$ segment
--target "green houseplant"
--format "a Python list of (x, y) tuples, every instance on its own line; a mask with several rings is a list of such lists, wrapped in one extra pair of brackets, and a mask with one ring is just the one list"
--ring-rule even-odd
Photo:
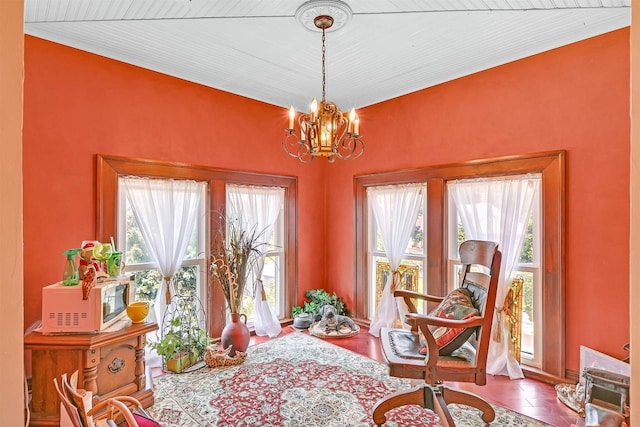
[(203, 358), (206, 351), (206, 347), (212, 342), (206, 331), (196, 326), (183, 324), (180, 317), (172, 318), (168, 323), (168, 327), (164, 332), (162, 337), (159, 341), (149, 343), (149, 346), (162, 356), (166, 367), (169, 371), (176, 372), (181, 372), (194, 364)]
[(305, 300), (303, 306), (296, 306), (292, 307), (292, 319), (303, 313), (311, 315), (312, 319), (315, 321), (319, 320), (319, 309), (325, 305), (333, 305), (336, 309), (338, 315), (348, 315), (348, 312), (346, 304), (342, 298), (337, 296), (335, 292), (331, 295), (322, 289), (316, 289), (314, 290), (309, 290), (305, 292)]

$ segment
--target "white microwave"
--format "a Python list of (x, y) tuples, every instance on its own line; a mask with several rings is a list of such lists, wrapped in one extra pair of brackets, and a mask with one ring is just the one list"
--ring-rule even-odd
[(128, 278), (114, 278), (96, 284), (91, 290), (87, 299), (83, 301), (82, 294), (82, 285), (64, 286), (61, 282), (42, 288), (42, 322), (41, 333), (46, 334), (77, 333), (94, 333), (102, 331), (126, 316), (126, 306), (133, 301), (133, 281)]

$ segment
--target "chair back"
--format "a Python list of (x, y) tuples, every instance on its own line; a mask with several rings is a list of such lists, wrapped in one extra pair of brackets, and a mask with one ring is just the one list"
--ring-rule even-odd
[(461, 287), (471, 291), (473, 303), (479, 311), (483, 321), (476, 331), (476, 368), (484, 377), (487, 357), (495, 306), (502, 254), (498, 249), (498, 244), (490, 241), (468, 240), (460, 244), (459, 254), (462, 265)]

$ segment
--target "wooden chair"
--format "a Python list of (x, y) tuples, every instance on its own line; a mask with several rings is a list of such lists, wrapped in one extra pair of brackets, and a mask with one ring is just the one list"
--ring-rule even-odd
[[(462, 271), (460, 286), (470, 292), (470, 299), (479, 314), (464, 320), (455, 320), (419, 314), (413, 300), (441, 303), (446, 297), (437, 297), (406, 290), (395, 290), (394, 296), (403, 298), (409, 310), (405, 320), (412, 330), (403, 329), (383, 328), (380, 333), (380, 340), (384, 356), (388, 364), (391, 376), (423, 380), (424, 384), (405, 391), (399, 391), (384, 398), (375, 405), (373, 412), (373, 421), (379, 426), (386, 423), (386, 411), (405, 405), (419, 405), (436, 413), (444, 427), (456, 426), (447, 408), (447, 404), (458, 403), (476, 407), (482, 412), (482, 420), (488, 424), (496, 418), (493, 408), (481, 398), (471, 393), (453, 390), (443, 386), (442, 381), (470, 382), (480, 385), (486, 385), (486, 364), (496, 297), (501, 258), (497, 243), (471, 240), (462, 243), (459, 249)], [(450, 355), (439, 355), (438, 346), (429, 326), (456, 328), (473, 328), (472, 336)], [(418, 331), (422, 332), (427, 343), (427, 356), (422, 352)]]
[[(124, 419), (129, 427), (140, 427), (128, 406), (137, 408), (143, 411), (142, 406), (138, 400), (129, 396), (118, 396), (104, 400), (94, 406), (85, 404), (85, 391), (76, 388), (75, 379), (78, 373), (74, 373), (68, 381), (66, 374), (63, 375), (59, 385), (56, 378), (53, 379), (55, 387), (64, 409), (73, 427), (105, 427), (116, 426), (115, 420), (119, 417)], [(94, 419), (94, 415), (106, 409), (106, 418)]]

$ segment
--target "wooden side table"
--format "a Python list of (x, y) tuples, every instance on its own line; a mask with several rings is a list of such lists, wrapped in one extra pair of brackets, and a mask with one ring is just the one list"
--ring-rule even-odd
[(94, 334), (46, 335), (33, 331), (24, 337), (24, 348), (32, 351), (32, 375), (31, 426), (59, 426), (60, 414), (60, 403), (53, 382), (53, 378), (60, 378), (63, 373), (70, 374), (78, 370), (78, 387), (93, 392), (93, 405), (107, 398), (120, 395), (130, 395), (139, 400), (145, 408), (151, 406), (154, 401), (153, 391), (146, 381), (144, 356), (147, 333), (159, 329), (155, 323), (138, 323), (117, 331)]

